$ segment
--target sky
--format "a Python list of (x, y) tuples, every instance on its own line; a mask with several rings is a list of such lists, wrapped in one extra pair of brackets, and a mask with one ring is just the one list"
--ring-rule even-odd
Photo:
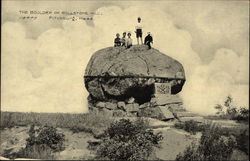
[[(43, 1), (3, 1), (1, 28), (2, 33), (1, 70), (1, 111), (42, 112), (56, 112), (79, 113), (87, 112), (87, 99), (88, 93), (84, 86), (83, 77), (85, 68), (92, 54), (99, 49), (113, 45), (114, 35), (118, 32), (129, 31), (134, 32), (134, 28), (138, 15), (142, 18), (144, 32), (150, 31), (154, 38), (153, 47), (170, 56), (182, 63), (186, 74), (186, 82), (180, 95), (183, 99), (184, 105), (188, 110), (202, 114), (211, 114), (215, 112), (213, 107), (217, 104), (222, 104), (228, 94), (233, 97), (235, 105), (248, 107), (249, 84), (249, 1), (153, 1), (105, 1), (69, 1), (65, 0)], [(93, 21), (50, 20), (48, 15), (29, 15), (21, 14), (20, 11), (69, 11), (95, 12), (101, 14), (93, 16)], [(37, 20), (22, 20), (21, 16), (37, 16)], [(136, 42), (135, 34), (131, 38)]]

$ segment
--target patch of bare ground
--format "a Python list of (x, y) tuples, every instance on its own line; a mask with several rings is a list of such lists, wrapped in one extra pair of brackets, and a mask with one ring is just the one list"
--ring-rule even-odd
[(59, 131), (63, 133), (65, 136), (65, 149), (59, 153), (57, 153), (55, 157), (56, 159), (65, 160), (72, 160), (77, 159), (84, 160), (93, 159), (94, 155), (92, 151), (88, 150), (87, 145), (88, 147), (88, 141), (92, 141), (97, 140), (90, 134), (82, 132), (74, 133), (71, 131), (67, 129), (59, 129)]
[(184, 151), (187, 146), (191, 145), (192, 142), (198, 142), (201, 136), (201, 133), (197, 133), (196, 135), (191, 135), (190, 133), (186, 132), (183, 130), (176, 129), (168, 127), (167, 128), (163, 128), (155, 129), (156, 132), (161, 131), (163, 135), (164, 139), (163, 139), (161, 144), (161, 148), (156, 150), (156, 154), (157, 158), (165, 160), (175, 160), (176, 157), (179, 153)]

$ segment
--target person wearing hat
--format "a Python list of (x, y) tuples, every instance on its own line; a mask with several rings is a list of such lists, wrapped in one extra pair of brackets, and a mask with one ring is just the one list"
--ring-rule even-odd
[(151, 43), (153, 43), (153, 39), (149, 31), (148, 34), (145, 38), (144, 40), (144, 44), (148, 46), (148, 49), (151, 49)]
[(142, 43), (142, 30), (143, 26), (141, 22), (141, 18), (139, 17), (138, 16), (137, 23), (137, 24), (135, 28), (136, 28), (136, 32), (135, 30), (138, 46), (139, 44), (139, 37), (141, 40), (141, 45)]
[(118, 47), (121, 46), (121, 41), (119, 32), (118, 34), (117, 32), (116, 37), (114, 41), (114, 47)]
[(126, 40), (126, 48), (130, 48), (132, 45), (131, 33), (130, 32), (126, 35), (128, 35), (128, 38)]
[(123, 32), (123, 37), (121, 39), (121, 46), (126, 46), (126, 32)]

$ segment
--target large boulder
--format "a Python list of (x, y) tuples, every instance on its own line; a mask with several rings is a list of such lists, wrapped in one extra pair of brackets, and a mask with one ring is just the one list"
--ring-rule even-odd
[(85, 85), (87, 89), (91, 96), (98, 100), (106, 101), (112, 99), (122, 101), (124, 101), (129, 98), (133, 97), (137, 103), (141, 104), (147, 102), (149, 102), (154, 91), (153, 84), (157, 82), (160, 83), (171, 83), (171, 93), (174, 94), (180, 92), (185, 81), (185, 75), (183, 67), (179, 62), (155, 49), (148, 50), (146, 45), (137, 45), (127, 49), (120, 47), (110, 47), (102, 49), (94, 53), (89, 62), (86, 68), (84, 77)]

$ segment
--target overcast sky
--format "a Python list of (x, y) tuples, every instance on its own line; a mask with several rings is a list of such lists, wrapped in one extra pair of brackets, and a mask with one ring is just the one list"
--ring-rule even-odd
[[(86, 112), (86, 98), (88, 94), (84, 88), (83, 79), (84, 70), (89, 59), (94, 52), (104, 47), (112, 46), (113, 39), (116, 32), (131, 31), (133, 32), (137, 17), (140, 16), (145, 26), (144, 31), (150, 31), (154, 37), (154, 47), (181, 62), (184, 66), (186, 72), (187, 80), (181, 95), (187, 108), (196, 112), (203, 113), (210, 110), (214, 104), (220, 103), (226, 95), (233, 95), (238, 104), (248, 106), (248, 87), (249, 79), (248, 75), (249, 57), (249, 1), (153, 1), (100, 1), (58, 1), (2, 1), (3, 6), (2, 17), (2, 72), (1, 79), (2, 83), (1, 104), (2, 110), (17, 111), (60, 112)], [(94, 16), (94, 21), (72, 21), (50, 20), (48, 15), (37, 15), (37, 20), (20, 20), (20, 10), (49, 11), (97, 11), (103, 15)]]

